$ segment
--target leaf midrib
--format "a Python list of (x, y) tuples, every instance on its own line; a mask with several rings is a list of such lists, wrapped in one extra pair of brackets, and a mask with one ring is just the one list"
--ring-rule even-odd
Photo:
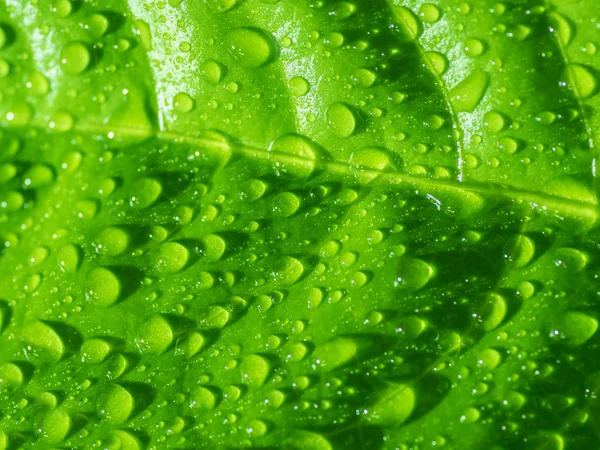
[[(482, 195), (488, 198), (502, 198), (519, 202), (529, 203), (533, 209), (555, 211), (571, 217), (586, 218), (596, 220), (600, 214), (600, 208), (592, 202), (582, 202), (563, 197), (520, 189), (497, 183), (460, 182), (456, 180), (439, 180), (414, 176), (398, 171), (385, 171), (369, 168), (364, 168), (341, 162), (329, 161), (322, 159), (312, 159), (231, 141), (226, 142), (205, 136), (196, 136), (168, 130), (163, 131), (149, 128), (112, 127), (101, 125), (81, 124), (76, 126), (69, 132), (91, 136), (101, 136), (105, 139), (109, 139), (109, 134), (118, 139), (144, 140), (157, 139), (175, 143), (183, 143), (198, 147), (223, 156), (240, 155), (250, 159), (267, 160), (283, 165), (288, 164), (298, 167), (304, 166), (312, 172), (316, 169), (335, 175), (346, 177), (352, 177), (359, 174), (365, 178), (372, 179), (369, 183), (410, 187), (416, 190), (447, 190), (457, 193), (470, 193)], [(38, 123), (23, 128), (37, 129), (47, 134), (60, 136), (62, 134), (48, 132), (46, 127)], [(4, 124), (0, 124), (0, 129), (14, 129), (18, 127), (8, 127)]]

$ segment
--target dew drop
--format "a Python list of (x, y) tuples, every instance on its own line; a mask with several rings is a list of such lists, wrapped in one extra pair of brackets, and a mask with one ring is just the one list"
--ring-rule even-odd
[(349, 106), (344, 103), (333, 103), (328, 109), (326, 115), (326, 119), (328, 131), (334, 136), (340, 138), (347, 138), (355, 133), (357, 126), (357, 119), (354, 113)]
[(198, 411), (207, 412), (213, 410), (216, 404), (216, 399), (214, 394), (208, 389), (202, 386), (194, 388), (190, 394), (189, 403), (189, 407)]
[(118, 299), (121, 293), (121, 283), (117, 276), (110, 270), (106, 268), (98, 267), (91, 270), (86, 277), (85, 286), (86, 298), (96, 306), (106, 308), (114, 304)]
[(525, 235), (519, 234), (509, 238), (504, 247), (504, 258), (510, 266), (517, 268), (522, 268), (528, 265), (535, 255), (535, 244), (533, 240)]
[(14, 363), (8, 362), (0, 364), (0, 392), (4, 394), (9, 391), (12, 391), (18, 388), (23, 384), (24, 380), (24, 376), (22, 371), (20, 367)]
[(56, 409), (49, 412), (43, 419), (36, 430), (37, 433), (45, 443), (53, 445), (60, 444), (66, 437), (71, 427), (72, 423), (70, 416), (66, 412), (61, 409)]
[(291, 95), (295, 97), (299, 97), (304, 96), (308, 93), (310, 89), (310, 85), (308, 81), (304, 78), (299, 76), (295, 76), (290, 79), (289, 83), (289, 87)]
[(416, 15), (409, 9), (405, 7), (396, 5), (390, 5), (392, 13), (394, 19), (398, 24), (406, 36), (411, 40), (415, 40), (419, 37), (422, 32), (422, 28), (420, 23)]
[(80, 350), (81, 361), (85, 363), (94, 364), (98, 364), (104, 361), (109, 354), (111, 350), (111, 345), (106, 341), (102, 339), (98, 338), (93, 338), (91, 339), (87, 339), (83, 344)]
[(577, 311), (568, 311), (562, 315), (559, 322), (558, 329), (565, 340), (565, 342), (568, 346), (575, 347), (585, 344), (596, 332), (598, 328), (598, 320), (591, 316), (585, 313)]
[(480, 40), (475, 38), (471, 38), (466, 41), (464, 47), (464, 51), (467, 56), (474, 58), (480, 56), (484, 53), (485, 49), (485, 44)]
[(113, 425), (120, 425), (126, 423), (133, 411), (134, 407), (134, 398), (125, 388), (117, 384), (112, 384), (106, 387), (99, 397), (97, 404), (97, 412), (101, 419)]
[(216, 85), (222, 80), (223, 76), (224, 70), (221, 64), (214, 60), (210, 60), (203, 61), (200, 65), (200, 73), (203, 79), (210, 84)]
[(283, 192), (274, 196), (272, 200), (272, 207), (273, 213), (277, 216), (286, 218), (291, 216), (295, 214), (298, 210), (301, 203), (300, 198), (296, 195), (290, 192)]
[(173, 101), (173, 105), (174, 109), (180, 112), (187, 113), (193, 110), (194, 106), (194, 101), (187, 93), (181, 92), (174, 96)]
[(346, 338), (337, 338), (316, 348), (312, 356), (313, 361), (315, 362), (314, 367), (326, 371), (331, 371), (352, 361), (356, 356), (358, 349), (358, 344), (354, 339)]
[(568, 76), (574, 90), (581, 99), (587, 99), (597, 92), (598, 88), (598, 80), (596, 75), (592, 71), (592, 70), (585, 66), (580, 64), (572, 64), (568, 66)]
[(454, 108), (458, 112), (473, 112), (475, 108), (479, 105), (488, 87), (490, 78), (489, 74), (480, 70), (474, 70), (471, 74), (452, 89), (450, 93), (451, 102)]
[(98, 253), (109, 256), (116, 256), (123, 253), (127, 248), (129, 244), (130, 238), (129, 234), (124, 229), (116, 227), (109, 227), (101, 231), (93, 242), (94, 245)]
[(176, 242), (167, 242), (160, 245), (153, 259), (153, 265), (155, 273), (161, 276), (174, 274), (183, 270), (187, 263), (189, 258), (189, 252), (185, 246)]
[(242, 382), (250, 387), (257, 388), (261, 387), (265, 382), (271, 369), (269, 362), (263, 357), (259, 355), (250, 355), (243, 358), (240, 367), (242, 375)]
[(146, 321), (139, 327), (135, 341), (140, 353), (145, 354), (159, 355), (165, 352), (166, 350), (171, 344), (173, 340), (173, 330), (167, 320), (162, 315), (155, 315)]
[(394, 286), (403, 290), (414, 291), (418, 290), (424, 287), (434, 275), (434, 271), (432, 267), (423, 260), (406, 257), (402, 257), (399, 262), (396, 274), (397, 276), (394, 282)]
[(91, 56), (89, 51), (85, 44), (77, 41), (73, 41), (64, 46), (61, 52), (60, 59), (61, 67), (66, 73), (75, 75), (84, 72), (89, 67), (91, 60)]
[(387, 427), (397, 427), (406, 421), (410, 416), (415, 408), (416, 400), (416, 395), (414, 389), (405, 384), (390, 384), (388, 388), (384, 390), (379, 400), (369, 410), (368, 421), (376, 425)]
[(137, 180), (131, 185), (129, 189), (130, 205), (135, 208), (140, 209), (146, 208), (152, 205), (158, 199), (162, 192), (162, 185), (157, 179), (144, 177)]
[(35, 321), (26, 326), (23, 330), (23, 337), (26, 345), (25, 350), (28, 359), (41, 361), (56, 362), (60, 360), (65, 350), (64, 345), (62, 340), (55, 330), (45, 323), (40, 321)]
[(304, 267), (301, 261), (291, 256), (284, 256), (278, 263), (278, 267), (274, 274), (275, 282), (284, 286), (291, 286), (298, 281), (304, 272)]
[(228, 323), (230, 315), (229, 312), (220, 306), (213, 305), (206, 308), (199, 313), (199, 328), (203, 330), (222, 329)]
[(236, 28), (229, 32), (226, 37), (226, 44), (235, 59), (243, 66), (249, 68), (259, 68), (271, 62), (275, 57), (276, 52), (273, 37), (268, 35), (262, 30), (255, 28)]
[(423, 22), (430, 23), (434, 23), (438, 21), (441, 17), (441, 13), (438, 7), (432, 4), (426, 3), (421, 6), (419, 10), (419, 17)]

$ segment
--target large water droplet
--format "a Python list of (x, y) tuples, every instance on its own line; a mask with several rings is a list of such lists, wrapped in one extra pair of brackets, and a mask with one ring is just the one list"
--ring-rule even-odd
[(236, 60), (243, 66), (249, 68), (259, 68), (271, 62), (276, 57), (276, 50), (274, 38), (268, 35), (262, 30), (255, 28), (238, 28), (229, 32), (226, 37), (226, 44)]
[(56, 362), (60, 360), (65, 350), (65, 348), (62, 340), (55, 330), (45, 323), (40, 321), (36, 321), (28, 325), (23, 329), (23, 337), (26, 345), (25, 352), (28, 359), (37, 360), (44, 362)]
[(598, 328), (598, 320), (595, 318), (585, 313), (577, 311), (568, 311), (559, 319), (558, 330), (563, 336), (567, 345), (574, 347), (582, 345), (588, 341), (596, 332)]
[(399, 260), (397, 271), (397, 276), (393, 286), (410, 291), (415, 291), (422, 288), (427, 284), (434, 274), (434, 271), (432, 267), (424, 261), (416, 258), (403, 257)]
[(61, 66), (64, 71), (69, 74), (79, 74), (85, 71), (91, 63), (91, 56), (89, 51), (85, 44), (77, 41), (73, 41), (65, 45), (61, 51), (60, 60)]
[(121, 283), (117, 276), (109, 269), (99, 267), (91, 270), (86, 277), (85, 285), (86, 297), (96, 306), (105, 308), (110, 306), (118, 300), (121, 292)]
[(328, 131), (334, 136), (340, 138), (346, 138), (351, 136), (355, 131), (357, 127), (357, 120), (356, 116), (350, 107), (344, 103), (333, 103), (328, 109), (326, 113), (326, 119)]
[(452, 105), (457, 112), (473, 112), (475, 108), (479, 105), (488, 87), (490, 78), (489, 74), (480, 70), (475, 70), (466, 78), (453, 88), (450, 92), (450, 98)]
[(189, 258), (189, 252), (185, 246), (176, 242), (168, 242), (161, 244), (153, 258), (154, 269), (157, 274), (163, 276), (178, 273), (186, 266)]
[(208, 389), (204, 387), (200, 386), (192, 390), (190, 394), (189, 403), (190, 408), (202, 411), (210, 411), (215, 408), (216, 400), (215, 395)]
[(97, 407), (97, 412), (102, 419), (107, 422), (114, 425), (120, 425), (126, 423), (134, 409), (134, 398), (125, 388), (117, 384), (111, 384), (105, 388), (98, 398)]
[(173, 340), (173, 331), (168, 321), (162, 315), (156, 315), (149, 319), (140, 326), (138, 330), (137, 337), (135, 341), (138, 348), (141, 353), (158, 355), (163, 353), (171, 344)]
[(263, 357), (259, 355), (249, 355), (243, 359), (240, 368), (242, 375), (242, 382), (252, 387), (257, 388), (261, 387), (265, 382), (269, 374), (271, 368), (269, 362)]
[(388, 427), (395, 427), (400, 425), (408, 419), (412, 413), (414, 409), (416, 401), (416, 395), (413, 389), (409, 386), (405, 384), (395, 384), (388, 387), (382, 394), (378, 402), (369, 409), (368, 421), (373, 424)]
[(144, 177), (137, 180), (131, 185), (129, 189), (130, 203), (132, 207), (142, 209), (151, 206), (159, 197), (162, 191), (162, 184), (157, 180), (153, 178), (148, 178)]
[(357, 353), (358, 349), (358, 345), (355, 340), (348, 338), (337, 338), (316, 348), (312, 356), (312, 360), (314, 361), (314, 369), (319, 370), (329, 371), (348, 363), (353, 360)]

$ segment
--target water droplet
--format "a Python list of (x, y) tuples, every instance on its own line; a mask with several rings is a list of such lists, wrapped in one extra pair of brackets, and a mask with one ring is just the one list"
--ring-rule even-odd
[(48, 124), (48, 127), (53, 131), (62, 133), (70, 131), (73, 127), (74, 123), (74, 118), (69, 112), (59, 111), (54, 114)]
[(495, 134), (498, 133), (504, 129), (506, 125), (506, 121), (503, 115), (495, 111), (488, 111), (484, 116), (483, 120), (484, 125), (490, 132)]
[(101, 231), (93, 242), (94, 245), (98, 253), (110, 256), (115, 256), (123, 253), (127, 248), (129, 244), (130, 238), (129, 234), (121, 228), (115, 227), (109, 227)]
[(568, 76), (572, 86), (577, 95), (582, 99), (587, 99), (598, 91), (598, 80), (596, 75), (592, 71), (592, 70), (585, 66), (580, 64), (572, 64), (568, 66)]
[(480, 417), (480, 411), (473, 407), (468, 407), (463, 413), (460, 417), (460, 422), (466, 424), (472, 424), (478, 421)]
[(74, 245), (70, 244), (64, 246), (60, 248), (57, 254), (57, 259), (60, 267), (63, 271), (68, 272), (75, 272), (79, 266), (80, 254), (78, 247)]
[(49, 89), (49, 82), (47, 78), (41, 73), (36, 71), (31, 74), (28, 79), (26, 86), (30, 91), (32, 95), (37, 96), (44, 96), (48, 93)]
[(64, 46), (61, 52), (60, 59), (61, 67), (66, 73), (75, 75), (84, 72), (89, 67), (91, 60), (91, 56), (89, 51), (85, 44), (77, 41), (73, 41)]
[(199, 410), (205, 412), (210, 411), (215, 408), (216, 403), (216, 399), (214, 394), (208, 389), (204, 387), (200, 386), (192, 390), (190, 394), (189, 403), (189, 407), (193, 409)]
[(505, 317), (507, 312), (507, 304), (505, 299), (501, 295), (494, 293), (489, 293), (479, 302), (477, 314), (475, 315), (481, 326), (484, 331), (488, 332), (496, 328), (501, 324)]
[(194, 107), (194, 101), (187, 93), (181, 92), (174, 96), (173, 101), (173, 105), (174, 109), (180, 112), (187, 113), (191, 111)]
[(60, 17), (64, 18), (70, 15), (72, 11), (73, 6), (70, 0), (52, 0), (52, 11)]
[(31, 106), (25, 102), (21, 101), (12, 105), (10, 109), (6, 114), (6, 120), (12, 124), (16, 126), (24, 126), (29, 124), (33, 115), (33, 111)]
[(502, 150), (509, 154), (513, 154), (517, 151), (519, 146), (517, 141), (514, 139), (510, 137), (503, 137), (499, 139), (499, 145)]
[(219, 236), (215, 234), (210, 234), (203, 237), (202, 241), (204, 245), (204, 260), (211, 262), (215, 262), (219, 261), (225, 252), (226, 248), (226, 242)]
[(285, 286), (290, 286), (296, 283), (300, 278), (304, 272), (304, 267), (301, 261), (291, 256), (285, 256), (279, 260), (277, 270), (274, 272), (275, 280), (278, 284)]
[(480, 40), (475, 38), (471, 38), (466, 41), (464, 47), (464, 51), (466, 55), (472, 58), (478, 57), (484, 53), (485, 49), (485, 44)]
[(146, 208), (152, 205), (159, 197), (162, 192), (162, 185), (157, 179), (144, 177), (137, 180), (130, 186), (129, 191), (130, 203), (132, 207), (140, 209)]
[(133, 435), (125, 431), (121, 430), (113, 430), (111, 433), (111, 438), (110, 442), (115, 446), (109, 446), (110, 450), (116, 449), (121, 450), (142, 450), (143, 447), (139, 440)]
[(289, 86), (291, 95), (296, 97), (300, 97), (305, 95), (309, 92), (310, 88), (310, 84), (308, 82), (305, 78), (298, 76), (294, 76), (296, 77), (291, 78), (289, 82)]
[(140, 19), (134, 20), (134, 26), (136, 31), (136, 35), (137, 35), (142, 46), (146, 51), (151, 51), (153, 47), (152, 42), (152, 34), (149, 25), (144, 21)]
[(0, 364), (0, 392), (4, 394), (9, 391), (19, 388), (24, 382), (24, 376), (21, 369), (18, 365), (8, 362)]
[(275, 215), (280, 217), (284, 217), (286, 218), (291, 216), (297, 212), (301, 204), (300, 199), (298, 196), (290, 192), (282, 192), (273, 197), (272, 202), (272, 208)]
[(61, 409), (55, 409), (47, 414), (40, 423), (36, 430), (37, 433), (44, 442), (53, 445), (60, 444), (66, 437), (71, 427), (72, 422), (70, 417), (66, 412)]
[(253, 202), (259, 199), (263, 196), (267, 189), (267, 185), (262, 181), (258, 179), (250, 179), (245, 181), (241, 187), (240, 196), (244, 201)]
[(210, 306), (200, 312), (199, 317), (199, 328), (202, 330), (221, 329), (228, 323), (230, 314), (229, 312), (220, 306), (213, 305), (215, 306)]
[(561, 46), (566, 47), (568, 46), (572, 38), (573, 33), (572, 28), (568, 20), (558, 13), (554, 12), (550, 12), (548, 16), (550, 20), (551, 26), (550, 30), (555, 33), (557, 37), (560, 42)]
[(423, 22), (430, 23), (434, 23), (439, 20), (441, 16), (441, 12), (438, 7), (432, 4), (426, 3), (421, 6), (419, 10), (419, 16)]
[(406, 421), (412, 413), (415, 407), (416, 399), (416, 395), (413, 389), (409, 386), (405, 384), (390, 384), (388, 388), (384, 390), (379, 401), (369, 409), (368, 421), (376, 425), (387, 427), (397, 427)]
[(316, 160), (318, 151), (315, 144), (305, 137), (297, 134), (286, 134), (277, 138), (272, 145), (271, 150), (292, 155), (311, 160)]
[(86, 297), (96, 306), (106, 308), (114, 304), (119, 298), (121, 291), (121, 283), (117, 276), (109, 269), (99, 267), (91, 270), (87, 275), (85, 285)]
[(242, 382), (245, 384), (255, 388), (261, 387), (265, 382), (271, 369), (269, 362), (263, 357), (259, 355), (250, 355), (243, 358), (240, 368), (242, 375)]
[(377, 78), (376, 74), (372, 71), (364, 68), (359, 68), (353, 72), (352, 77), (353, 82), (358, 86), (362, 88), (368, 88), (372, 86), (375, 82)]
[(478, 363), (479, 365), (488, 370), (494, 370), (500, 363), (502, 359), (500, 353), (496, 350), (492, 348), (487, 348), (479, 352)]
[(357, 125), (357, 119), (354, 113), (349, 106), (344, 103), (334, 103), (327, 109), (326, 118), (328, 130), (333, 136), (340, 138), (346, 138), (351, 136), (356, 131)]
[(440, 53), (431, 51), (425, 53), (425, 60), (429, 68), (434, 72), (439, 75), (443, 75), (447, 71), (448, 67), (448, 62), (446, 57)]
[(31, 168), (27, 170), (23, 176), (23, 187), (27, 189), (35, 189), (46, 186), (50, 184), (54, 181), (54, 174), (53, 170), (49, 167), (41, 164), (34, 164)]
[(411, 40), (415, 40), (419, 37), (422, 32), (421, 24), (415, 14), (409, 9), (405, 7), (396, 5), (390, 5), (392, 12), (393, 18), (398, 24), (405, 35)]
[(596, 332), (598, 328), (598, 320), (585, 313), (577, 311), (568, 311), (562, 315), (559, 321), (558, 329), (564, 338), (567, 345), (574, 347), (582, 345), (588, 341)]
[(314, 368), (319, 370), (330, 371), (346, 364), (354, 359), (358, 350), (358, 345), (355, 340), (348, 338), (337, 338), (316, 348), (312, 356), (312, 360), (314, 361)]
[(215, 12), (220, 13), (225, 12), (233, 8), (238, 4), (238, 0), (206, 0), (209, 5)]
[(83, 344), (80, 350), (81, 360), (82, 362), (92, 364), (98, 364), (104, 361), (109, 354), (111, 350), (111, 345), (106, 341), (102, 339), (96, 338), (87, 339)]
[(153, 258), (153, 264), (155, 273), (161, 276), (174, 274), (180, 272), (187, 264), (189, 257), (189, 252), (185, 246), (176, 242), (167, 242), (160, 245), (156, 253)]
[(173, 331), (168, 321), (162, 315), (155, 315), (146, 321), (139, 327), (135, 341), (140, 353), (158, 355), (163, 354), (173, 341)]
[(262, 30), (255, 28), (238, 28), (229, 32), (226, 37), (226, 44), (236, 60), (243, 66), (249, 68), (258, 68), (268, 64), (276, 57), (276, 51), (273, 37), (268, 35)]
[(296, 362), (301, 361), (305, 357), (308, 352), (308, 349), (305, 344), (301, 343), (297, 343), (290, 346), (288, 351), (286, 357), (289, 361)]
[(213, 85), (217, 85), (223, 78), (224, 70), (221, 64), (214, 60), (205, 60), (200, 65), (200, 73), (203, 79), (207, 82)]
[(87, 27), (88, 30), (93, 37), (97, 39), (103, 36), (109, 30), (110, 22), (104, 14), (98, 13), (94, 13), (89, 17)]
[(246, 427), (246, 431), (251, 437), (255, 438), (259, 438), (265, 436), (268, 430), (266, 423), (260, 420), (251, 420)]
[(558, 248), (554, 254), (554, 262), (556, 266), (566, 269), (570, 272), (575, 273), (579, 272), (584, 269), (587, 264), (588, 257), (577, 249), (569, 248)]
[(480, 70), (474, 70), (471, 74), (452, 89), (450, 93), (450, 97), (452, 105), (457, 112), (473, 112), (475, 108), (479, 105), (488, 87), (490, 78), (489, 74)]
[(26, 345), (25, 350), (28, 359), (41, 361), (56, 362), (60, 360), (65, 350), (64, 345), (62, 340), (55, 330), (45, 323), (40, 321), (35, 321), (26, 326), (23, 330), (23, 337)]
[(194, 356), (203, 348), (205, 341), (204, 337), (200, 333), (196, 332), (191, 332), (186, 335), (177, 341), (175, 352), (175, 354), (181, 355), (187, 358), (190, 358)]
[(528, 265), (535, 255), (535, 244), (533, 240), (525, 235), (519, 234), (509, 238), (504, 247), (504, 259), (513, 267), (518, 268), (522, 268)]
[(126, 423), (133, 411), (134, 407), (134, 398), (125, 388), (117, 384), (111, 384), (105, 388), (99, 397), (97, 404), (97, 414), (105, 421), (114, 425), (120, 425)]
[(415, 291), (424, 287), (434, 275), (434, 271), (432, 267), (423, 260), (412, 258), (404, 257), (400, 259), (397, 270), (397, 277), (394, 282), (394, 286), (409, 291)]

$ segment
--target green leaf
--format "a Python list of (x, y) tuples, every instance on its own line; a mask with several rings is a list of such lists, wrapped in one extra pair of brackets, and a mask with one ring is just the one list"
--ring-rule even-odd
[(600, 275), (596, 165), (600, 135), (597, 36), (600, 5), (594, 0), (437, 1), (180, 0), (158, 1), (5, 0), (0, 11), (0, 448), (195, 449), (199, 448), (406, 449), (569, 449), (599, 446), (600, 392), (598, 279)]

